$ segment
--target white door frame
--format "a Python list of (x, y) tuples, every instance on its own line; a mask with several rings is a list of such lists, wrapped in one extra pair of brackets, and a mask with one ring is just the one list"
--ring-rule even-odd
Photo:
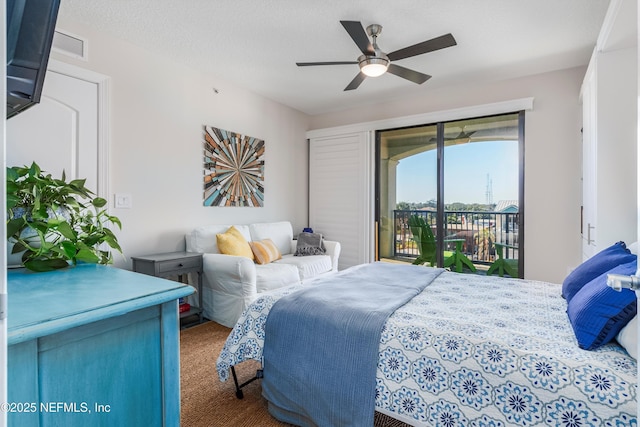
[[(6, 244), (0, 245), (0, 260), (2, 264), (0, 266), (0, 403), (8, 401), (7, 396), (7, 323), (4, 303), (7, 299), (7, 263)], [(0, 110), (0, 114), (2, 122), (0, 125), (0, 141), (2, 144), (2, 149), (0, 152), (0, 159), (2, 166), (0, 173), (1, 184), (2, 190), (0, 194), (0, 204), (6, 207), (6, 102), (1, 102)], [(0, 3), (0, 34), (6, 34), (6, 2)], [(0, 93), (6, 94), (6, 67), (1, 67), (0, 74)], [(6, 37), (3, 37), (0, 43), (0, 57), (6, 57)], [(0, 411), (0, 427), (5, 427), (7, 423), (7, 416), (6, 411)], [(2, 227), (0, 231), (0, 237), (4, 243), (6, 240), (6, 227)], [(6, 209), (2, 209), (0, 215), (4, 224), (6, 224)]]
[[(110, 77), (62, 62), (50, 59), (48, 69), (55, 72), (96, 84), (98, 92), (98, 116), (97, 120), (98, 162), (97, 186), (96, 195), (109, 200), (109, 157), (110, 135)], [(5, 308), (7, 288), (6, 251), (6, 245), (0, 245), (0, 258), (2, 262), (0, 267), (0, 402), (8, 402), (7, 389), (7, 322)], [(3, 102), (0, 111), (2, 122), (0, 126), (0, 140), (2, 144), (2, 150), (0, 154), (0, 160), (3, 166), (0, 172), (0, 177), (2, 181), (2, 191), (0, 195), (0, 205), (5, 206), (6, 182), (6, 103)], [(4, 34), (6, 30), (6, 9), (4, 2), (0, 7), (0, 33)], [(0, 93), (4, 93), (6, 89), (6, 68), (2, 67), (0, 73)], [(0, 410), (0, 427), (7, 426), (6, 412)], [(6, 56), (6, 42), (0, 42), (0, 56)], [(0, 231), (0, 237), (6, 241), (6, 231), (4, 227)], [(6, 211), (2, 209), (3, 222), (6, 222)]]
[[(638, 77), (636, 90), (638, 103), (637, 108), (637, 114), (638, 116), (636, 124), (637, 133), (637, 158), (636, 162), (637, 196), (640, 202), (640, 173), (639, 169), (640, 165), (640, 30), (640, 6), (637, 10), (636, 22), (637, 52), (637, 65), (638, 63), (637, 69)], [(638, 206), (636, 214), (637, 214), (637, 232), (638, 236), (636, 240), (640, 241), (640, 206)], [(638, 364), (637, 379), (639, 387), (640, 385), (640, 364)], [(637, 335), (638, 345), (640, 348), (640, 329), (636, 333)], [(638, 405), (637, 412), (637, 417), (640, 421), (640, 405)], [(636, 297), (640, 300), (640, 291), (636, 290)], [(638, 269), (635, 274), (640, 276), (640, 269)]]

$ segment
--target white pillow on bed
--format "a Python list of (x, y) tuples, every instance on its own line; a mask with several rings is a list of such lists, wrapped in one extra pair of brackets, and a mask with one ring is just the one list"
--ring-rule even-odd
[[(637, 328), (638, 318), (637, 314), (618, 334), (616, 338), (619, 344), (623, 346), (632, 357), (637, 360), (638, 346), (638, 335)], [(627, 246), (631, 253), (637, 255), (638, 253), (638, 243), (637, 241)]]
[(638, 332), (637, 327), (638, 321), (638, 317), (636, 314), (629, 322), (625, 327), (623, 327), (616, 337), (617, 341), (621, 345), (626, 349), (630, 356), (637, 360), (638, 346)]

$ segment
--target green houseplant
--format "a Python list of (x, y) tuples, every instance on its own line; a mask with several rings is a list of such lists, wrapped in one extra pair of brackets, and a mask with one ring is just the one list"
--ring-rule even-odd
[(109, 264), (113, 259), (109, 248), (122, 252), (116, 237), (107, 226), (110, 222), (121, 228), (120, 220), (116, 217), (108, 214), (106, 209), (107, 201), (103, 198), (97, 197), (85, 186), (85, 179), (67, 181), (63, 170), (62, 179), (56, 179), (42, 171), (35, 162), (29, 167), (8, 167), (6, 172), (7, 210), (7, 241), (13, 244), (11, 254), (22, 253), (21, 260), (23, 266), (32, 271), (49, 271), (68, 267), (79, 262)]

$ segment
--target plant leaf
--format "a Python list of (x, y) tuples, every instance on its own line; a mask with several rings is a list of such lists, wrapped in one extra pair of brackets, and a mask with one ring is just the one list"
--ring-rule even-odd
[(32, 176), (36, 176), (40, 174), (41, 172), (41, 170), (39, 166), (34, 162), (33, 161), (29, 171), (29, 175)]
[(74, 244), (70, 241), (62, 241), (60, 245), (65, 254), (68, 259), (72, 259), (75, 257), (77, 250), (76, 245)]
[(95, 234), (93, 234), (83, 238), (83, 241), (87, 246), (92, 247), (102, 242), (104, 236)]
[(17, 241), (14, 245), (12, 249), (12, 254), (18, 253), (24, 251), (28, 249), (24, 243), (20, 241)]
[(85, 249), (83, 248), (78, 251), (75, 257), (78, 261), (81, 261), (91, 263), (97, 263), (100, 261), (100, 257), (94, 253), (94, 252), (89, 249)]
[(59, 258), (55, 258), (53, 259), (38, 259), (26, 261), (24, 262), (24, 266), (28, 269), (35, 272), (43, 272), (56, 270), (69, 267), (68, 262), (63, 259)]
[(7, 221), (6, 229), (7, 237), (11, 237), (13, 236), (18, 237), (22, 229), (26, 228), (26, 222), (24, 218), (19, 218), (13, 219)]
[(100, 208), (105, 206), (107, 204), (107, 200), (103, 198), (99, 197), (97, 197), (92, 200), (92, 204), (96, 207)]
[(75, 232), (67, 221), (62, 221), (58, 224), (57, 228), (58, 232), (59, 232), (67, 239), (72, 240), (70, 241), (75, 241), (77, 237), (77, 233)]
[(18, 172), (17, 168), (11, 167), (7, 167), (6, 170), (6, 180), (10, 182), (12, 182), (16, 181), (19, 177), (20, 176)]
[(109, 237), (104, 239), (104, 241), (112, 248), (122, 253), (122, 250), (119, 244), (115, 238), (116, 237)]
[(118, 225), (119, 229), (122, 229), (122, 225), (121, 222), (118, 217), (112, 216), (108, 216), (109, 221), (117, 225)]

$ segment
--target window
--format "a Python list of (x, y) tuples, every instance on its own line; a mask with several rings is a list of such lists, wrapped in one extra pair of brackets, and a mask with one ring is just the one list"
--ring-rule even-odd
[[(496, 116), (475, 118), (408, 128), (379, 131), (377, 135), (377, 180), (376, 184), (377, 258), (411, 262), (424, 256), (434, 265), (449, 267), (457, 271), (473, 271), (522, 277), (523, 208), (523, 144), (524, 112)], [(420, 253), (428, 250), (421, 246), (416, 224), (429, 227), (425, 234), (433, 235), (433, 253)]]

